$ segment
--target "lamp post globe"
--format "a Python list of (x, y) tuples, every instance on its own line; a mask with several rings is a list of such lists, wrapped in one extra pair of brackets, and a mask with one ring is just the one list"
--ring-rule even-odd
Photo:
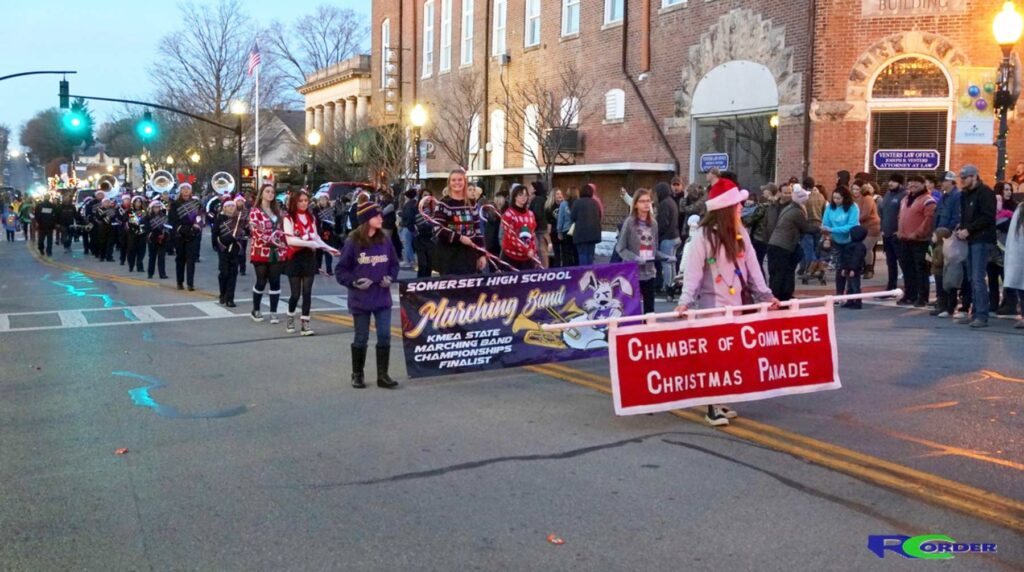
[(1007, 160), (1007, 154), (1008, 112), (1015, 106), (1018, 95), (1016, 87), (1018, 82), (1017, 75), (1019, 71), (1011, 57), (1012, 51), (1024, 32), (1024, 20), (1012, 1), (1006, 1), (994, 20), (992, 29), (995, 41), (1000, 46), (1003, 56), (998, 69), (997, 88), (994, 99), (994, 107), (998, 114), (999, 122), (999, 130), (996, 142), (997, 152), (997, 165), (995, 177), (998, 182), (1004, 179)]
[(414, 127), (421, 128), (427, 123), (428, 117), (427, 111), (422, 104), (416, 104), (412, 109), (410, 113), (410, 121)]
[(201, 159), (201, 157), (198, 152), (193, 152), (189, 157), (192, 163), (199, 163)]
[(1013, 2), (1008, 1), (1004, 3), (1002, 10), (997, 15), (993, 23), (993, 33), (997, 43), (1004, 48), (1011, 47), (1017, 43), (1024, 32), (1024, 17), (1017, 11)]
[(321, 143), (322, 137), (319, 131), (314, 128), (308, 133), (307, 138), (307, 142), (310, 146), (315, 147)]
[(174, 160), (173, 156), (170, 156), (170, 155), (166, 157), (165, 161), (167, 165), (171, 166), (174, 164)]

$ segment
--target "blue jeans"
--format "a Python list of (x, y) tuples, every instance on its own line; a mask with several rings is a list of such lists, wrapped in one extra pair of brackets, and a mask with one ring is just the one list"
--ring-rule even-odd
[(369, 313), (353, 313), (355, 329), (355, 335), (353, 343), (354, 347), (364, 348), (368, 347), (370, 322), (372, 316), (375, 322), (377, 342), (377, 347), (383, 347), (390, 346), (391, 334), (390, 328), (391, 322), (391, 308), (385, 308)]
[(990, 303), (988, 289), (986, 280), (987, 276), (987, 265), (994, 245), (989, 243), (970, 243), (968, 254), (968, 269), (973, 296), (973, 318), (985, 322), (989, 320)]
[(820, 233), (810, 233), (802, 235), (800, 244), (803, 252), (803, 257), (800, 264), (799, 271), (805, 271), (809, 265), (817, 259), (816, 250), (817, 243), (820, 238)]
[(578, 256), (578, 266), (589, 266), (594, 264), (595, 243), (582, 243), (576, 245)]
[(407, 265), (412, 265), (416, 258), (415, 252), (413, 246), (414, 236), (413, 231), (406, 227), (402, 227), (400, 230), (400, 236), (403, 247), (403, 260)]
[(670, 290), (674, 288), (676, 271), (676, 259), (677, 251), (681, 243), (680, 238), (659, 241), (659, 251), (667, 257), (661, 263), (663, 278), (663, 285), (666, 290)]

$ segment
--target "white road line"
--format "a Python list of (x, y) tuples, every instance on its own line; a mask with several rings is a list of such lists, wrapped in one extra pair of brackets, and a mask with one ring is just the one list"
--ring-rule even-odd
[(10, 325), (8, 316), (4, 314), (0, 314), (0, 331), (6, 331), (10, 329)]
[(226, 309), (215, 302), (211, 301), (207, 301), (203, 302), (198, 302), (191, 304), (208, 316), (217, 318), (220, 317), (234, 317), (236, 314)]
[(83, 313), (78, 310), (67, 310), (57, 312), (61, 322), (61, 327), (67, 328), (78, 327), (84, 327), (89, 325)]
[(330, 303), (340, 307), (338, 308), (332, 308), (332, 310), (347, 310), (348, 306), (346, 297), (338, 295), (314, 295), (312, 298)]
[(148, 323), (160, 322), (167, 321), (167, 318), (155, 311), (152, 306), (139, 306), (130, 308), (133, 315), (137, 318), (139, 322)]

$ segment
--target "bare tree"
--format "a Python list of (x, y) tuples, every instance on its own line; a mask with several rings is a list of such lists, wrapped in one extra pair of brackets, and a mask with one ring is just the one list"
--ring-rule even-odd
[(372, 179), (379, 181), (397, 181), (406, 177), (412, 168), (410, 161), (413, 152), (410, 137), (411, 127), (401, 122), (388, 122), (382, 117), (376, 117), (367, 122), (373, 126), (359, 131), (359, 140), (353, 142), (354, 150), (354, 162), (364, 167), (366, 172), (372, 174)]
[(486, 101), (483, 84), (476, 72), (458, 74), (451, 83), (451, 87), (446, 96), (434, 104), (434, 119), (430, 126), (428, 136), (455, 164), (465, 168), (469, 167), (470, 155), (469, 151), (474, 115), (480, 120)]
[(557, 165), (573, 161), (572, 136), (578, 135), (580, 126), (587, 123), (598, 107), (589, 102), (594, 83), (581, 73), (578, 67), (571, 63), (564, 63), (557, 76), (550, 81), (545, 81), (535, 76), (510, 86), (502, 76), (502, 97), (495, 102), (505, 111), (510, 148), (522, 154), (526, 163), (535, 165), (541, 178), (550, 189), (552, 183), (554, 170)]
[(306, 76), (318, 70), (358, 54), (365, 44), (369, 31), (364, 18), (352, 10), (324, 4), (315, 8), (314, 12), (300, 17), (290, 25), (275, 21), (260, 34), (271, 61), (289, 87), (293, 89), (306, 83)]

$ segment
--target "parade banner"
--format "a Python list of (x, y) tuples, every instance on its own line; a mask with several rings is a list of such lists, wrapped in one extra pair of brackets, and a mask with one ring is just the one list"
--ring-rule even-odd
[(994, 122), (996, 118), (994, 111), (994, 96), (996, 89), (997, 72), (994, 68), (976, 67), (958, 67), (958, 84), (955, 143), (964, 144), (992, 145), (994, 138)]
[(608, 327), (576, 327), (557, 332), (542, 331), (541, 325), (547, 323), (567, 323), (641, 314), (637, 264), (625, 263), (483, 275), (401, 281), (400, 291), (403, 346), (409, 376), (415, 378), (605, 356), (608, 348)]
[(651, 413), (696, 406), (757, 400), (840, 388), (832, 303), (824, 307), (692, 320), (612, 328), (609, 354), (615, 414), (620, 415)]

